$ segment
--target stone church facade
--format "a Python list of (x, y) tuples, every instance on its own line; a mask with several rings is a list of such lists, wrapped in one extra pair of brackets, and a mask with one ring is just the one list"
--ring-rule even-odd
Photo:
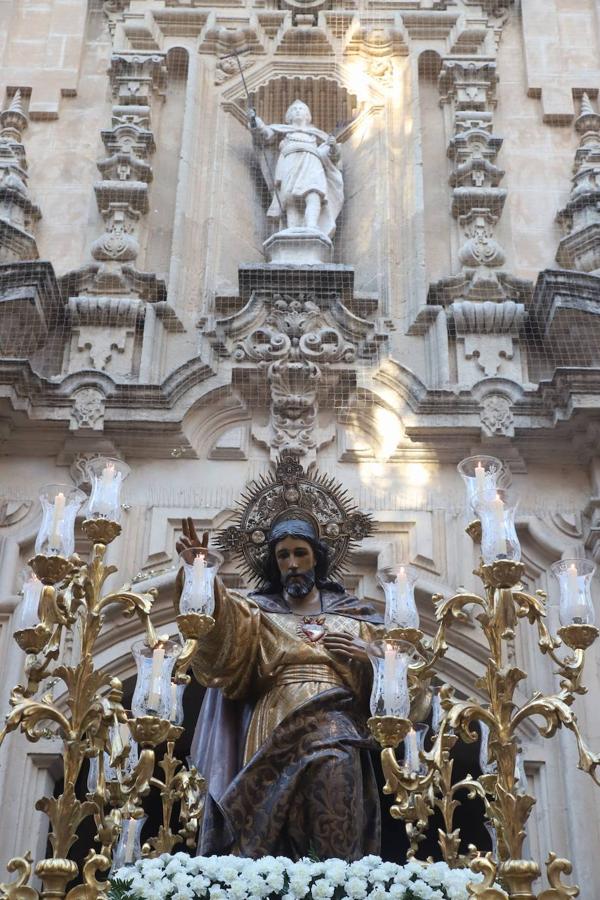
[[(20, 679), (25, 658), (11, 638), (22, 579), (41, 517), (36, 490), (51, 481), (85, 485), (85, 462), (99, 455), (119, 456), (130, 464), (122, 537), (108, 549), (120, 579), (157, 592), (153, 620), (163, 630), (175, 629), (172, 599), (180, 519), (190, 516), (211, 532), (227, 524), (246, 481), (261, 475), (284, 449), (340, 480), (378, 526), (354, 559), (345, 583), (360, 595), (382, 601), (374, 573), (392, 561), (409, 560), (419, 570), (419, 606), (425, 631), (435, 629), (431, 594), (476, 587), (477, 550), (468, 535), (457, 461), (476, 452), (498, 456), (507, 464), (521, 501), (517, 519), (528, 588), (557, 593), (548, 566), (562, 556), (600, 557), (600, 277), (600, 4), (595, 0), (223, 0), (11, 0), (0, 9), (0, 705), (6, 712), (10, 688)], [(345, 198), (334, 235), (309, 258), (273, 246), (267, 217), (269, 172), (248, 126), (248, 96), (264, 123), (280, 123), (296, 97), (309, 105), (315, 127), (336, 137)], [(529, 786), (537, 799), (529, 839), (532, 856), (543, 861), (551, 849), (572, 858), (579, 885), (600, 884), (598, 795), (577, 764), (576, 746), (567, 733), (545, 742), (531, 726), (521, 736)], [(47, 823), (33, 804), (58, 778), (56, 745), (50, 736), (33, 745), (12, 734), (0, 752), (0, 864), (30, 847), (36, 859), (44, 855)], [(440, 674), (465, 695), (474, 693), (485, 659), (473, 621), (458, 625)], [(513, 654), (528, 676), (522, 692), (553, 690), (552, 664), (540, 654), (533, 631), (523, 628)], [(126, 682), (135, 674), (130, 648), (137, 627), (114, 619), (98, 660)], [(587, 696), (580, 698), (579, 723), (591, 746), (600, 749), (598, 647), (589, 652)], [(242, 585), (232, 563), (225, 562), (225, 581)]]

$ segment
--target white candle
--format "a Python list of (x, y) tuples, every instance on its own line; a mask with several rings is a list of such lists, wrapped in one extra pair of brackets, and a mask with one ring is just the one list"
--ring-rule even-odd
[(568, 600), (571, 615), (573, 619), (586, 619), (588, 614), (586, 602), (582, 601), (579, 589), (577, 566), (573, 563), (568, 566), (566, 574), (566, 584)]
[(194, 599), (198, 601), (203, 599), (203, 595), (205, 568), (205, 563), (204, 556), (200, 554), (194, 558), (193, 567), (193, 585)]
[(23, 586), (23, 596), (16, 619), (17, 623), (17, 629), (24, 628), (35, 627), (39, 620), (39, 603), (43, 586), (41, 582), (33, 572), (25, 582)]
[(495, 552), (496, 556), (507, 556), (507, 547), (505, 527), (504, 504), (499, 495), (496, 496), (492, 503), (493, 514), (496, 521), (497, 530)]
[(414, 772), (418, 771), (419, 767), (419, 750), (416, 732), (413, 728), (408, 734), (406, 740), (406, 764), (409, 771)]
[(475, 468), (476, 494), (478, 499), (482, 499), (485, 493), (485, 470), (480, 461), (479, 460)]
[(150, 683), (150, 689), (148, 697), (148, 706), (150, 710), (157, 710), (159, 705), (161, 690), (161, 685), (162, 671), (165, 654), (165, 650), (163, 646), (159, 644), (153, 651), (152, 658), (152, 665)]
[(116, 470), (115, 469), (114, 463), (110, 462), (103, 469), (101, 478), (103, 483), (107, 485), (111, 484), (114, 479)]
[(114, 463), (109, 463), (103, 468), (98, 487), (97, 511), (101, 514), (110, 515), (113, 510), (113, 494), (116, 471)]
[(127, 831), (124, 862), (129, 863), (133, 862), (136, 833), (136, 822), (132, 819), (127, 819)]
[(408, 591), (409, 587), (408, 578), (406, 571), (404, 567), (400, 567), (398, 574), (396, 583), (397, 583), (399, 595), (399, 599), (406, 602), (408, 598)]
[(386, 715), (393, 715), (394, 697), (394, 692), (395, 658), (396, 654), (393, 647), (386, 647), (384, 658), (384, 707)]
[(126, 723), (119, 723), (119, 732), (121, 740), (123, 747), (130, 743), (130, 734), (129, 725)]
[(122, 732), (121, 730), (123, 726), (119, 724), (119, 727), (113, 729), (112, 743), (111, 747), (111, 751), (112, 761), (116, 761), (116, 760), (123, 750), (124, 742), (123, 744)]
[(49, 540), (50, 545), (55, 548), (62, 548), (62, 538), (60, 532), (60, 527), (64, 519), (65, 501), (65, 495), (60, 491), (56, 496), (54, 503), (53, 514), (51, 529)]

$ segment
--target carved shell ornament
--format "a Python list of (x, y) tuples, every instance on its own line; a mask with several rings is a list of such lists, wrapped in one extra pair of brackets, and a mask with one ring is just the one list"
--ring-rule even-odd
[(259, 584), (265, 581), (265, 569), (268, 557), (268, 536), (273, 525), (284, 518), (303, 519), (310, 522), (329, 551), (328, 576), (333, 577), (342, 573), (347, 555), (359, 542), (373, 532), (373, 522), (370, 515), (359, 511), (343, 487), (333, 478), (314, 470), (309, 475), (293, 454), (282, 454), (276, 465), (275, 471), (251, 483), (239, 501), (235, 523), (219, 532), (216, 543), (219, 548), (232, 554), (239, 559), (241, 571)]

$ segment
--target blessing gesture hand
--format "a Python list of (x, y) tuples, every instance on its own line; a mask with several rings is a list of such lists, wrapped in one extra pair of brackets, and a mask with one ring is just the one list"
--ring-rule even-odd
[(176, 544), (176, 549), (179, 554), (184, 554), (185, 563), (192, 564), (195, 557), (202, 555), (206, 556), (208, 552), (208, 545), (209, 535), (208, 531), (204, 532), (201, 541), (198, 537), (192, 517), (182, 519), (182, 537)]
[(330, 651), (351, 660), (358, 660), (362, 662), (368, 662), (367, 646), (366, 642), (345, 632), (329, 632), (324, 636), (323, 641), (324, 646)]

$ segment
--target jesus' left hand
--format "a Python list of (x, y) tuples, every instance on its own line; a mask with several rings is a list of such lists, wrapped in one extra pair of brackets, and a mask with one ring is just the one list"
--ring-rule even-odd
[(330, 652), (338, 654), (348, 659), (354, 659), (363, 662), (368, 662), (367, 646), (366, 642), (345, 632), (328, 632), (323, 639), (323, 643)]

